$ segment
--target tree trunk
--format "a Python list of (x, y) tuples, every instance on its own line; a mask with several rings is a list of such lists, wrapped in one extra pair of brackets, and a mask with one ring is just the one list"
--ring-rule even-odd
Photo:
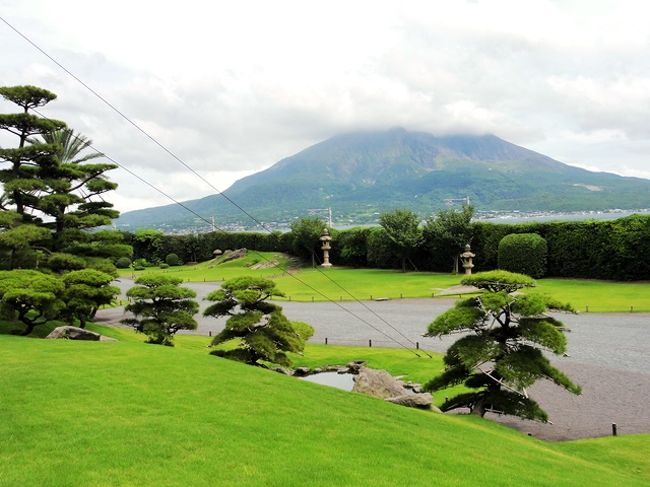
[(404, 257), (402, 257), (402, 272), (406, 272), (406, 258)]
[(458, 274), (459, 270), (458, 260), (458, 256), (454, 256), (453, 259), (453, 267), (452, 271), (454, 274)]
[(31, 334), (35, 326), (36, 325), (32, 323), (26, 324), (28, 323), (25, 323), (26, 327), (26, 329), (20, 333), (20, 336), (26, 336)]
[(481, 418), (484, 417), (485, 413), (486, 413), (484, 399), (480, 399), (476, 404), (474, 404), (470, 411), (470, 414), (480, 416)]

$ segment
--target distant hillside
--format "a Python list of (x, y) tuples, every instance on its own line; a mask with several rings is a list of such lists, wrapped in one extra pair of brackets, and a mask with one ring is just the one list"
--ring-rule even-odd
[[(650, 208), (650, 180), (589, 171), (564, 164), (541, 154), (510, 143), (492, 135), (463, 135), (439, 136), (400, 129), (386, 131), (349, 133), (333, 137), (282, 160), (265, 170), (239, 180), (226, 191), (227, 195), (260, 220), (267, 222), (284, 222), (305, 215), (310, 208), (332, 207), (336, 222), (370, 222), (376, 220), (377, 213), (397, 207), (411, 208), (424, 216), (443, 206), (445, 199), (469, 196), (475, 206), (482, 210), (563, 211)], [(121, 227), (134, 228), (143, 227), (180, 228), (192, 226), (193, 217), (176, 204), (124, 213), (117, 223)], [(214, 215), (218, 224), (236, 223), (250, 225), (250, 219), (218, 194), (184, 203), (209, 220)]]

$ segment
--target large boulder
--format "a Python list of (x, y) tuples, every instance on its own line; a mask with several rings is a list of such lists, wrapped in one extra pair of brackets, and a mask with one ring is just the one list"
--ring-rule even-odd
[(100, 334), (82, 328), (71, 326), (61, 326), (54, 329), (46, 338), (49, 339), (60, 339), (81, 340), (98, 341), (102, 338)]
[(432, 398), (431, 394), (427, 393), (415, 393), (412, 392), (404, 394), (398, 396), (386, 399), (386, 401), (396, 404), (402, 405), (408, 407), (412, 407), (422, 409), (431, 409), (432, 405)]
[(406, 393), (403, 382), (395, 378), (385, 371), (362, 367), (355, 378), (354, 383), (353, 391), (385, 399), (391, 398), (402, 395)]

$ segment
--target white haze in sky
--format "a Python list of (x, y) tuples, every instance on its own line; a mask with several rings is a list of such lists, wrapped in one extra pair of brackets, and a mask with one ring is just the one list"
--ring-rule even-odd
[[(490, 133), (576, 166), (633, 176), (650, 177), (650, 1), (392, 1), (267, 1), (213, 2), (30, 0), (0, 0), (0, 14), (223, 190), (235, 181), (327, 137), (354, 129), (401, 127), (435, 133)], [(0, 22), (0, 85), (31, 84), (48, 88), (60, 97), (43, 110), (93, 139), (97, 147), (181, 200), (198, 198), (214, 192)], [(121, 186), (111, 199), (122, 211), (168, 203), (166, 199), (118, 169), (112, 176)], [(10, 104), (0, 102), (0, 112), (12, 111)], [(2, 135), (0, 145), (13, 143)]]

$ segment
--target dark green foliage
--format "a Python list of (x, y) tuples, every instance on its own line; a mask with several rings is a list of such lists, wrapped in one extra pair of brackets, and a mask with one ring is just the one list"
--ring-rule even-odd
[(124, 269), (130, 267), (131, 263), (132, 263), (130, 258), (126, 257), (121, 257), (115, 262), (115, 266), (119, 269)]
[(382, 227), (370, 228), (367, 238), (367, 263), (373, 267), (382, 268), (389, 268), (396, 267), (400, 264), (400, 260), (394, 253), (393, 248), (386, 232)]
[(180, 259), (178, 255), (174, 253), (170, 253), (166, 255), (165, 259), (165, 263), (169, 266), (177, 266), (181, 264), (181, 263)]
[(355, 228), (343, 231), (339, 231), (333, 232), (333, 259), (342, 264), (358, 267), (362, 267), (368, 265), (367, 256), (367, 242), (371, 229), (367, 228)]
[(503, 291), (510, 293), (526, 287), (535, 287), (535, 280), (528, 276), (500, 270), (491, 271), (478, 273), (464, 278), (461, 282), (463, 285), (474, 286), (480, 289), (484, 289), (496, 293)]
[(0, 271), (0, 316), (5, 319), (21, 321), (25, 326), (25, 330), (20, 333), (24, 335), (29, 335), (35, 327), (59, 316), (65, 306), (62, 300), (64, 289), (64, 284), (58, 277), (46, 274), (33, 270), (12, 270), (10, 271)]
[(423, 242), (422, 232), (419, 227), (420, 218), (413, 211), (405, 209), (398, 209), (381, 214), (379, 221), (381, 226), (384, 230), (391, 248), (393, 255), (395, 255), (400, 259), (402, 271), (406, 271), (407, 261), (413, 267), (413, 263), (410, 258), (416, 251)]
[(648, 279), (650, 275), (650, 260), (639, 257), (650, 254), (650, 215), (633, 215), (628, 217), (607, 221), (561, 222), (519, 224), (513, 225), (477, 223), (475, 227), (474, 250), (477, 255), (475, 262), (478, 268), (485, 269), (496, 268), (498, 264), (498, 244), (504, 236), (514, 233), (537, 233), (547, 241), (548, 247), (547, 276), (625, 280), (641, 280)]
[(310, 259), (313, 265), (315, 265), (315, 257), (317, 252), (320, 247), (320, 237), (322, 232), (326, 225), (320, 218), (301, 218), (291, 224), (291, 230), (292, 250), (295, 255), (305, 259)]
[(273, 296), (283, 296), (273, 281), (261, 278), (241, 277), (226, 281), (221, 288), (208, 294), (206, 300), (215, 302), (204, 311), (204, 315), (213, 317), (228, 316), (225, 327), (213, 340), (212, 345), (219, 345), (234, 339), (241, 340), (235, 349), (218, 349), (211, 352), (216, 355), (260, 366), (260, 361), (274, 363), (289, 366), (291, 363), (285, 352), (302, 353), (305, 343), (313, 333), (313, 329), (307, 324), (289, 321), (284, 315), (280, 306), (266, 302)]
[(534, 278), (542, 278), (546, 273), (546, 267), (548, 248), (546, 240), (537, 234), (533, 233), (524, 233), (520, 234), (510, 234), (503, 237), (499, 243), (498, 250), (498, 267), (504, 270), (528, 275)]
[(47, 267), (54, 271), (59, 273), (67, 271), (84, 269), (86, 266), (86, 262), (83, 258), (67, 253), (53, 253), (49, 255), (46, 263)]
[(458, 263), (459, 255), (467, 244), (471, 243), (473, 235), (473, 227), (472, 220), (474, 213), (474, 208), (471, 206), (464, 206), (460, 211), (452, 208), (439, 211), (435, 217), (428, 218), (423, 229), (423, 235), (426, 247), (434, 257), (443, 256), (452, 266), (452, 271), (458, 273)]
[(165, 276), (143, 276), (135, 280), (136, 285), (127, 291), (127, 296), (133, 301), (125, 307), (125, 311), (133, 313), (134, 318), (125, 319), (121, 322), (133, 327), (138, 331), (144, 333), (148, 336), (147, 343), (160, 344), (173, 347), (173, 336), (180, 330), (189, 330), (196, 329), (197, 324), (193, 317), (198, 310), (198, 303), (192, 299), (197, 295), (193, 290), (181, 287), (182, 279)]
[(62, 277), (65, 287), (63, 298), (66, 304), (65, 315), (72, 319), (78, 319), (80, 328), (84, 328), (87, 322), (93, 318), (100, 306), (110, 304), (120, 292), (119, 288), (110, 285), (113, 279), (111, 275), (92, 269), (84, 269), (67, 273)]
[(524, 295), (514, 292), (522, 288), (533, 286), (534, 282), (530, 277), (505, 271), (493, 271), (476, 274), (463, 280), (463, 284), (474, 285), (487, 291), (479, 296), (457, 302), (455, 306), (436, 318), (428, 327), (428, 336), (439, 336), (460, 331), (470, 331), (469, 335), (462, 337), (449, 347), (444, 359), (446, 369), (442, 374), (428, 382), (424, 388), (433, 391), (462, 383), (474, 391), (458, 395), (446, 401), (441, 408), (445, 411), (467, 407), (474, 413), (482, 416), (489, 410), (531, 419), (546, 421), (547, 416), (537, 403), (528, 397), (526, 389), (540, 379), (547, 379), (575, 394), (580, 394), (580, 387), (574, 384), (561, 372), (550, 364), (540, 348), (559, 354), (566, 352), (566, 338), (563, 333), (564, 327), (560, 321), (545, 314), (551, 307), (569, 309), (567, 305), (560, 305), (541, 295)]

